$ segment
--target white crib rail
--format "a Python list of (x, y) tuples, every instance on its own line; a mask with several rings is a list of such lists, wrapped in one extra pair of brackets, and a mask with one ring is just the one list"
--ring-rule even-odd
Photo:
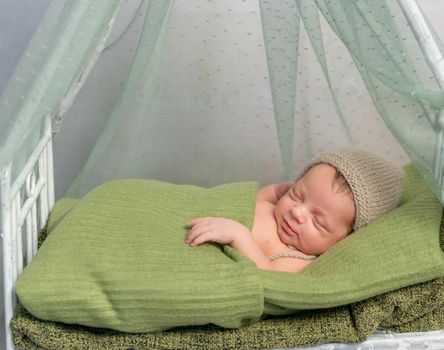
[[(426, 60), (427, 60), (440, 88), (444, 91), (444, 58), (438, 45), (434, 38), (433, 34), (428, 25), (416, 0), (398, 0), (398, 3), (403, 12), (415, 35)], [(433, 173), (437, 181), (441, 188), (441, 200), (444, 200), (444, 109), (437, 114), (434, 127), (437, 133), (436, 145), (435, 149), (433, 169)]]
[[(15, 286), (16, 280), (21, 273), (25, 264), (31, 261), (37, 250), (37, 236), (40, 229), (44, 226), (50, 211), (54, 203), (54, 186), (51, 121), (47, 118), (44, 128), (44, 135), (16, 179), (11, 180), (11, 165), (4, 168), (0, 173), (0, 187), (1, 221), (2, 225), (1, 232), (3, 247), (3, 270), (6, 348), (8, 350), (14, 349), (9, 326), (16, 305)], [(24, 238), (26, 246), (22, 245)]]

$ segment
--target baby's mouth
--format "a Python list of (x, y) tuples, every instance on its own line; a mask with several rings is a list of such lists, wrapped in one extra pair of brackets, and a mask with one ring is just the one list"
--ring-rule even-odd
[(297, 233), (290, 225), (284, 217), (282, 221), (282, 226), (284, 230), (288, 235), (292, 236), (296, 236), (297, 234)]

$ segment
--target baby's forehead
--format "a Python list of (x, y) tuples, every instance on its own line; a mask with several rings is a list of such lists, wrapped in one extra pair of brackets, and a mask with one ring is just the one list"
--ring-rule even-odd
[(315, 165), (306, 171), (305, 174), (294, 181), (292, 188), (301, 191), (305, 197), (323, 209), (324, 212), (334, 213), (344, 206), (352, 208), (355, 205), (353, 195), (349, 186), (344, 176), (334, 167), (327, 164), (322, 163)]

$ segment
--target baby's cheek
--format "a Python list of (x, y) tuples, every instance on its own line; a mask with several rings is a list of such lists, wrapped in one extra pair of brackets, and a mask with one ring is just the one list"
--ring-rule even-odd
[(283, 212), (282, 207), (279, 203), (275, 205), (272, 211), (272, 213), (273, 215), (276, 220), (282, 217)]

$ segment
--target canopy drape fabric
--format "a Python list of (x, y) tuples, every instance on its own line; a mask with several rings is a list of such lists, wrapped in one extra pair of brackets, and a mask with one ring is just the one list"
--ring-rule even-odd
[[(442, 200), (440, 179), (433, 176), (436, 157), (443, 157), (438, 153), (441, 146), (437, 143), (442, 130), (437, 118), (444, 105), (444, 92), (440, 88), (435, 77), (413, 33), (402, 16), (401, 8), (393, 1), (380, 0), (372, 1), (315, 1), (277, 2), (262, 0), (263, 27), (266, 47), (270, 48), (267, 52), (277, 124), (284, 125), (282, 121), (290, 114), (284, 106), (294, 105), (296, 90), (284, 88), (280, 74), (285, 66), (292, 73), (297, 60), (297, 54), (282, 53), (276, 46), (283, 48), (288, 36), (285, 30), (277, 30), (279, 37), (274, 34), (277, 28), (299, 28), (299, 18), (303, 22), (317, 59), (317, 63), (321, 66), (325, 81), (332, 94), (332, 98), (336, 112), (330, 115), (340, 120), (352, 144), (355, 143), (348, 127), (354, 121), (345, 119), (335, 89), (341, 85), (341, 79), (330, 79), (329, 67), (333, 67), (326, 60), (322, 28), (319, 16), (323, 18), (348, 50), (380, 115), (394, 135), (426, 178), (436, 194)], [(294, 147), (281, 141), (281, 153), (288, 163)], [(297, 12), (292, 21), (279, 14), (295, 12), (297, 8)], [(287, 79), (295, 85), (296, 75), (286, 74)], [(310, 145), (310, 140), (306, 138), (305, 145)], [(274, 42), (280, 39), (280, 45)], [(290, 164), (286, 168), (293, 168)]]
[(64, 110), (69, 108), (76, 93), (83, 83), (82, 76), (87, 70), (90, 64), (103, 48), (104, 39), (112, 23), (112, 19), (118, 6), (118, 0), (99, 2), (90, 0), (70, 1), (62, 1), (56, 0), (51, 3), (41, 23), (24, 53), (0, 99), (0, 169), (11, 164), (13, 176), (21, 167), (36, 145), (42, 134), (45, 117), (51, 117), (55, 123), (60, 122)]
[[(59, 122), (67, 106), (73, 103), (55, 141), (60, 144), (78, 141), (88, 148), (88, 155), (77, 163), (66, 196), (81, 196), (94, 186), (114, 178), (137, 177), (209, 186), (231, 181), (255, 179), (263, 183), (293, 178), (307, 160), (321, 152), (344, 147), (368, 148), (388, 156), (400, 145), (390, 142), (382, 131), (387, 127), (410, 157), (443, 203), (441, 181), (442, 165), (437, 171), (442, 129), (437, 117), (444, 106), (444, 95), (398, 3), (394, 0), (352, 1), (303, 0), (271, 1), (207, 1), (159, 0), (143, 1), (119, 40), (101, 54), (81, 90), (75, 87), (78, 79), (85, 79), (89, 66), (114, 17), (119, 2), (71, 1), (56, 0), (52, 4), (0, 101), (0, 168), (13, 161), (18, 164), (29, 154), (39, 133), (42, 120), (49, 115)], [(112, 97), (105, 93), (112, 82), (118, 85)], [(129, 52), (134, 53), (123, 63), (119, 60)]]

